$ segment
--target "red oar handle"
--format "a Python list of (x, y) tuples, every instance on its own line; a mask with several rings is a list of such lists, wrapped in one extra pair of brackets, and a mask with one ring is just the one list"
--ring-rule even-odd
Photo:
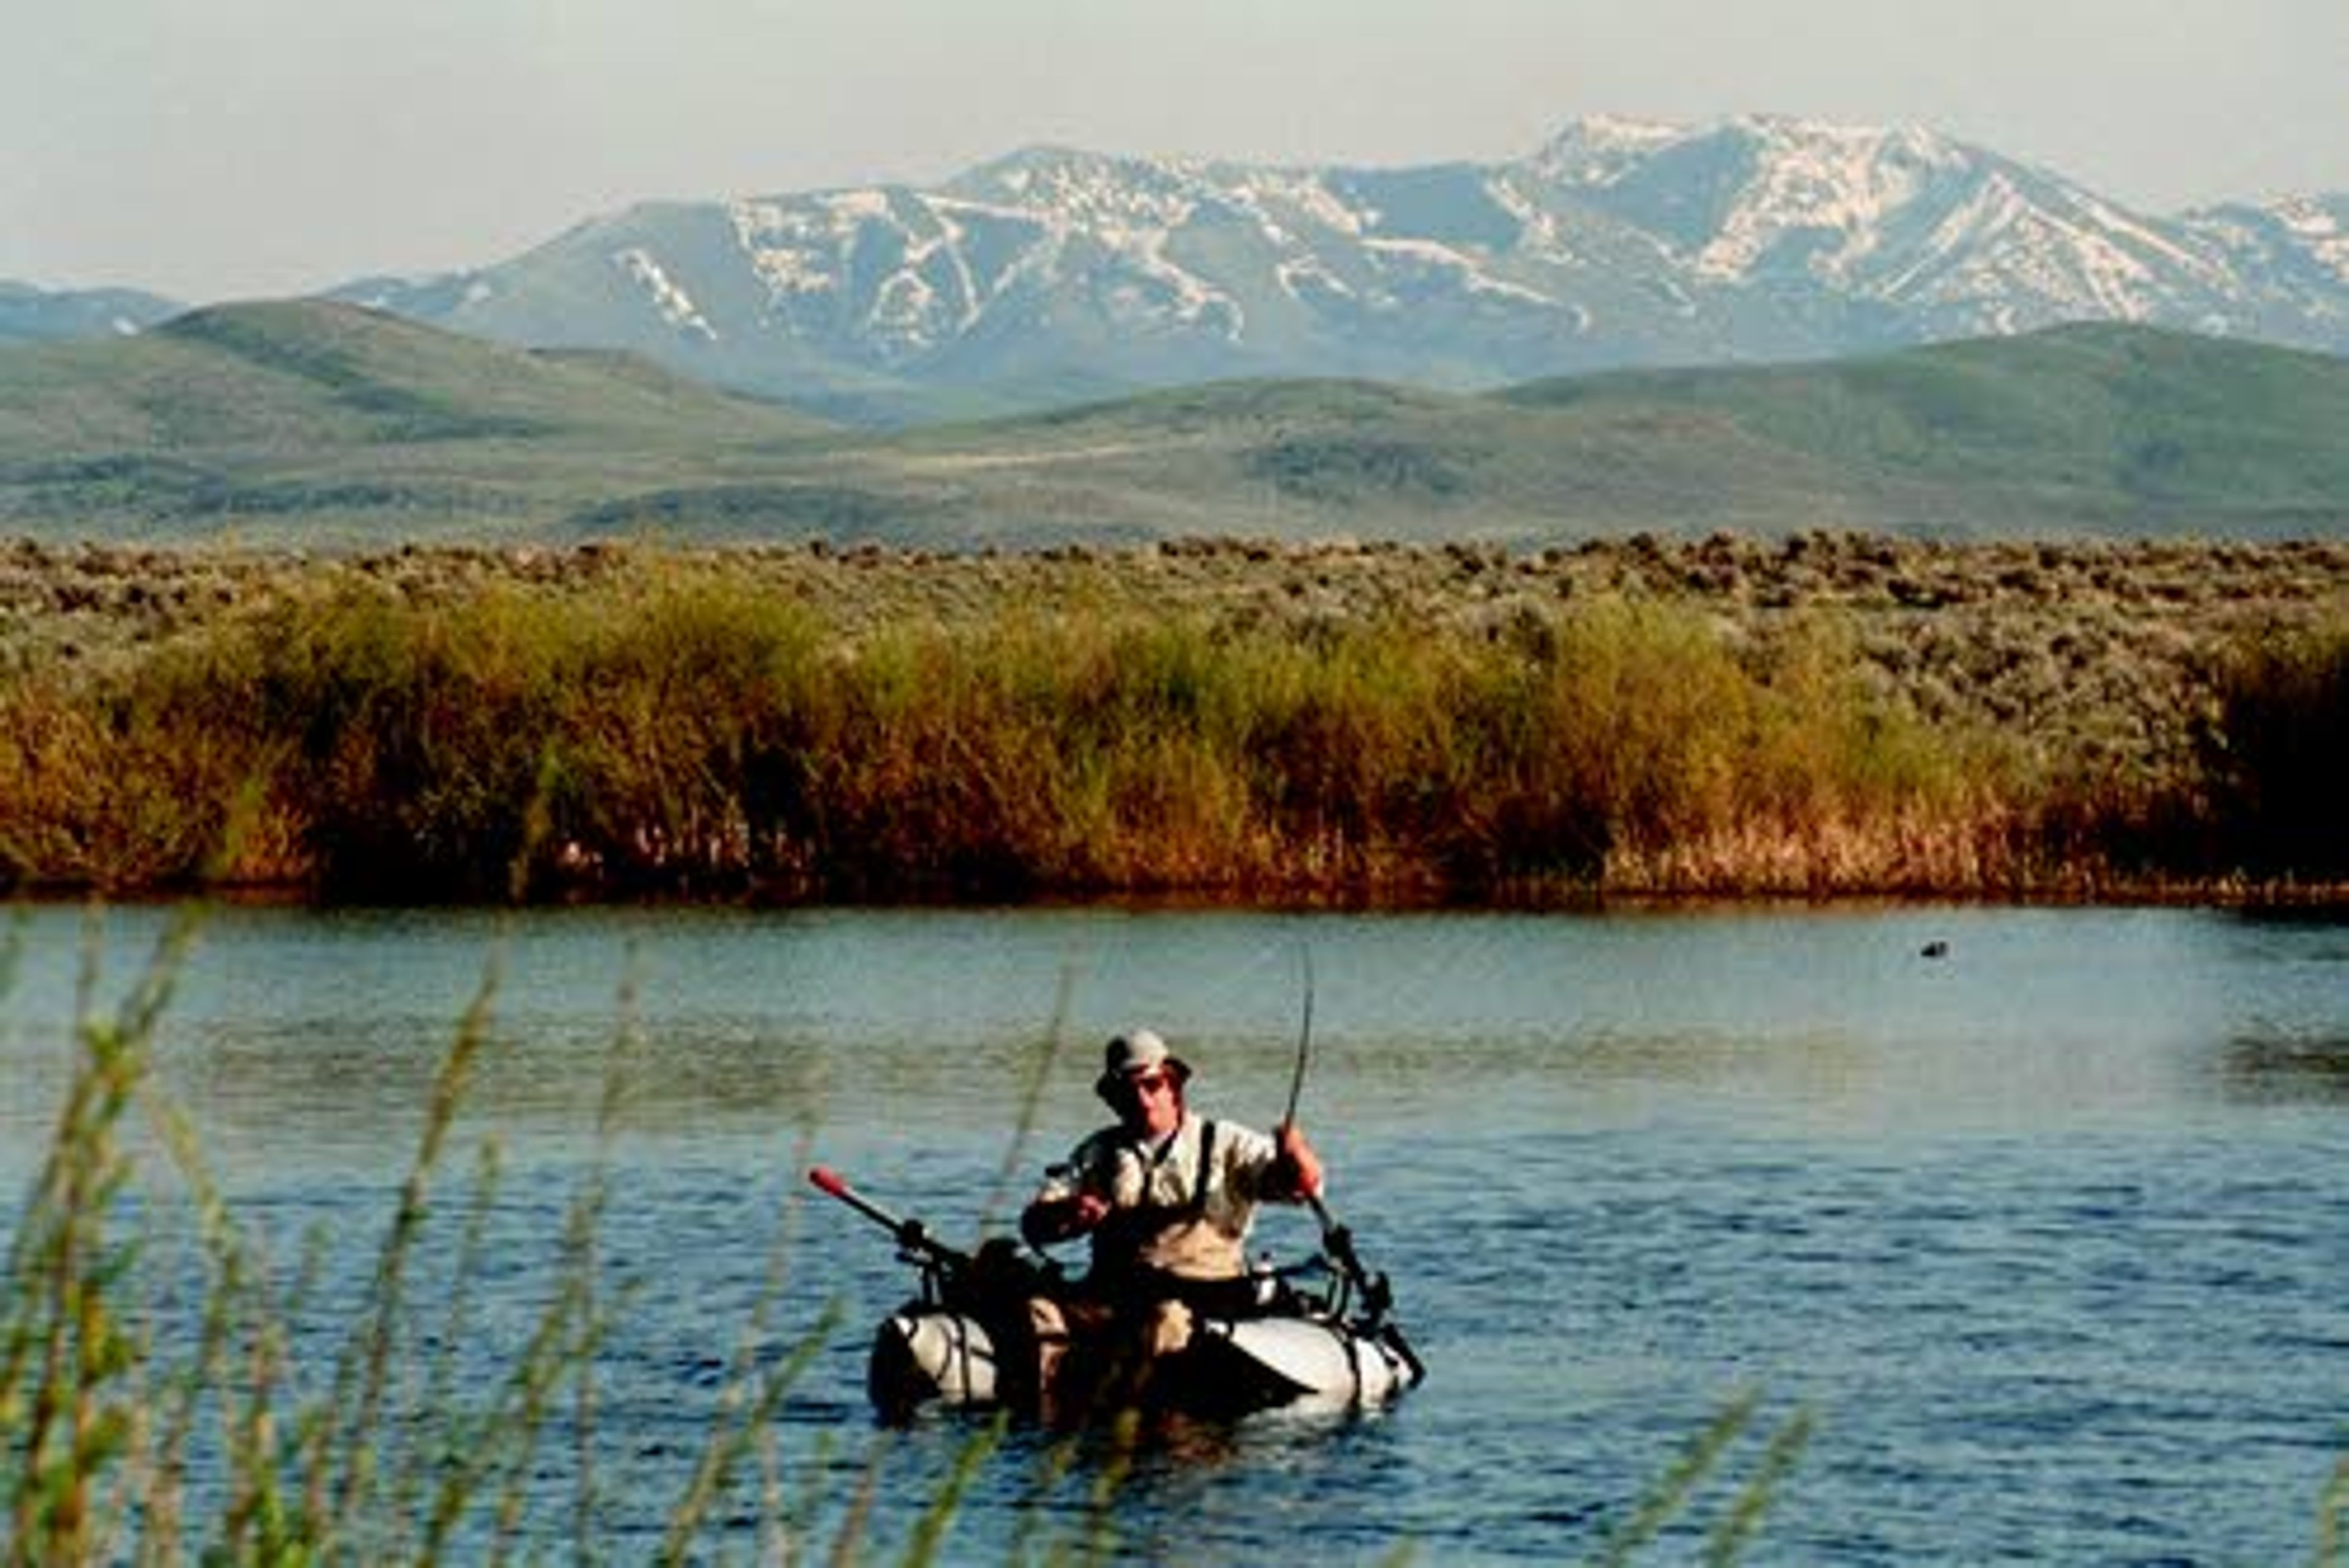
[(863, 1197), (840, 1175), (827, 1167), (816, 1166), (809, 1170), (809, 1180), (823, 1192), (843, 1202), (892, 1232), (903, 1249), (933, 1258), (949, 1267), (958, 1267), (966, 1261), (961, 1254), (931, 1239), (919, 1220), (902, 1219)]
[(828, 1167), (817, 1166), (809, 1170), (809, 1179), (819, 1189), (842, 1201), (891, 1231), (902, 1233), (905, 1228), (898, 1219), (856, 1192), (844, 1179)]

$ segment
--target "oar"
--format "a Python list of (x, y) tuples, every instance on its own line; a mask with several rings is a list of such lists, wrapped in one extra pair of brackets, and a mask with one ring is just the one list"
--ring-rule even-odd
[(931, 1238), (919, 1220), (900, 1218), (858, 1193), (841, 1175), (825, 1166), (812, 1167), (808, 1178), (815, 1187), (891, 1231), (902, 1251), (948, 1270), (958, 1270), (968, 1265), (969, 1257)]
[[(1350, 1229), (1336, 1220), (1319, 1193), (1307, 1193), (1304, 1199), (1319, 1225), (1324, 1251), (1335, 1262), (1386, 1341), (1410, 1367), (1414, 1381), (1423, 1381), (1426, 1369), (1396, 1324), (1386, 1320), (1392, 1306), (1392, 1292), (1385, 1274), (1371, 1275), (1355, 1251)], [(1280, 1126), (1287, 1127), (1294, 1123), (1310, 1052), (1314, 988), (1309, 948), (1300, 949), (1305, 981), (1300, 1033), (1287, 1106)]]

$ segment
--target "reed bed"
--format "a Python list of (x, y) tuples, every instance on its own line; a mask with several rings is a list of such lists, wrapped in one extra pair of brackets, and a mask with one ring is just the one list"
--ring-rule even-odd
[(2221, 838), (2220, 855), (2258, 877), (2338, 883), (2349, 879), (2349, 819), (2342, 809), (2344, 784), (2349, 784), (2349, 623), (2293, 631), (2236, 649), (2221, 677), (2220, 721), (2205, 732), (2207, 785), (2212, 797), (2206, 818)]
[[(341, 898), (413, 900), (658, 896), (867, 899), (1164, 896), (1255, 901), (1538, 901), (1600, 896), (2123, 896), (2337, 880), (2349, 864), (2323, 809), (2342, 759), (2338, 627), (2317, 615), (2280, 640), (2257, 625), (2211, 653), (2208, 696), (2152, 739), (2043, 722), (2054, 699), (2007, 700), (2093, 629), (2090, 613), (2044, 656), (1988, 639), (1971, 680), (1991, 700), (1951, 702), (1930, 637), (1909, 640), (1913, 679), (1890, 679), (1880, 618), (1831, 592), (1735, 618), (1720, 613), (1724, 587), (1751, 590), (1754, 563), (1717, 542), (1669, 560), (1630, 549), (1572, 591), (1486, 597), (1479, 614), (1429, 614), (1424, 600), (1364, 593), (1345, 576), (1363, 556), (1276, 558), (1288, 610), (1255, 599), (1164, 599), (1086, 556), (1061, 561), (1050, 595), (996, 590), (875, 615), (888, 590), (826, 597), (760, 570), (761, 559), (596, 552), (554, 568), (460, 573), (422, 585), (377, 564), (313, 573), (102, 657), (19, 664), (0, 678), (0, 874), (18, 887), (144, 891), (198, 883), (234, 828), (225, 880)], [(1860, 553), (1837, 563), (1886, 572), (1892, 603), (1968, 596), (1918, 561)], [(1436, 558), (1447, 574), (1506, 581), (1522, 564), (1465, 551)], [(2002, 564), (2000, 592), (2034, 596), (2054, 567)], [(1661, 591), (1671, 574), (1702, 577), (1713, 597)], [(1782, 574), (1815, 570), (1816, 548), (1773, 557)]]

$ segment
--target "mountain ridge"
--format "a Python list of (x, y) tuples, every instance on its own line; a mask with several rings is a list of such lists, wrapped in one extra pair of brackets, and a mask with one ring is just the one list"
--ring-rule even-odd
[(453, 284), (343, 292), (384, 307), (493, 338), (610, 340), (724, 384), (809, 401), (857, 420), (1021, 410), (1126, 389), (1247, 376), (1361, 376), (1459, 389), (1626, 366), (1819, 358), (2087, 319), (2119, 319), (2349, 352), (2349, 195), (2148, 218), (2054, 173), (1919, 127), (1846, 127), (1785, 117), (1742, 116), (1696, 127), (1599, 119), (1576, 122), (1516, 161), (1377, 168), (1149, 158), (1048, 145), (1019, 150), (926, 189), (905, 184), (629, 208)]
[[(583, 221), (515, 256), (432, 278), (357, 278), (328, 294), (492, 341), (634, 351), (697, 379), (800, 403), (855, 423), (900, 425), (1072, 404), (1164, 386), (1251, 377), (1360, 377), (1461, 390), (1624, 367), (1811, 360), (2106, 318), (2349, 354), (2349, 192), (2221, 203), (2167, 216), (2144, 213), (2053, 171), (1916, 125), (1854, 126), (1786, 116), (1739, 115), (1697, 124), (1587, 117), (1516, 159), (1373, 167), (1148, 157), (1050, 144), (1019, 149), (928, 185), (889, 183), (698, 201), (647, 201)], [(149, 323), (60, 295), (46, 315), (20, 291), (13, 307), (0, 293), (0, 339)]]

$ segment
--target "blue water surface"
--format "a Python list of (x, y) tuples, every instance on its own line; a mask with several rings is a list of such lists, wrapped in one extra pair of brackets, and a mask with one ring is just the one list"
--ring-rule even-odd
[[(595, 1260), (615, 1327), (597, 1358), (590, 1435), (549, 1444), (528, 1529), (548, 1554), (569, 1552), (581, 1465), (594, 1475), (590, 1542), (624, 1562), (657, 1544), (730, 1384), (835, 1321), (719, 1511), (713, 1549), (812, 1558), (854, 1530), (879, 1559), (898, 1555), (982, 1427), (962, 1419), (877, 1429), (861, 1389), (865, 1335), (910, 1283), (884, 1234), (803, 1183), (819, 1159), (953, 1241), (1003, 1229), (1038, 1168), (1092, 1126), (1096, 1042), (1129, 1022), (1156, 1026), (1199, 1068), (1194, 1095), (1216, 1114), (1268, 1126), (1288, 1094), (1309, 973), (1313, 1023), (1301, 1112), (1332, 1170), (1331, 1206), (1385, 1271), (1432, 1379), (1392, 1410), (1343, 1421), (1273, 1418), (1171, 1435), (1132, 1456), (1014, 1428), (977, 1465), (943, 1560), (1040, 1559), (1055, 1542), (1137, 1562), (1557, 1562), (1596, 1558), (1716, 1417), (1746, 1415), (1642, 1561), (1695, 1561), (1782, 1439), (1808, 1432), (1745, 1544), (1747, 1561), (1775, 1563), (2268, 1563), (2308, 1559), (2328, 1480), (2349, 1447), (2349, 1238), (2337, 1192), (2349, 1164), (2349, 925), (2206, 911), (1901, 908), (1575, 915), (1295, 915), (1166, 911), (373, 913), (219, 909), (178, 971), (157, 1057), (223, 1187), (290, 1275), (306, 1247), (324, 1259), (295, 1338), (325, 1357), (367, 1279), (459, 1016), (479, 1000), (487, 1023), (415, 1295), (455, 1268), (481, 1144), (499, 1151), (451, 1364), (478, 1384), (527, 1335), (562, 1269), (565, 1218), (597, 1171), (607, 1183)], [(55, 1110), (81, 976), (110, 1007), (172, 912), (36, 909), (23, 916), (0, 1047), (0, 1174), (22, 1190)], [(1273, 1251), (1309, 1247), (1310, 1221), (1281, 1212), (1258, 1235)], [(175, 1189), (150, 1147), (142, 1211), (169, 1215)], [(177, 1322), (168, 1287), (156, 1308), (166, 1353)]]

